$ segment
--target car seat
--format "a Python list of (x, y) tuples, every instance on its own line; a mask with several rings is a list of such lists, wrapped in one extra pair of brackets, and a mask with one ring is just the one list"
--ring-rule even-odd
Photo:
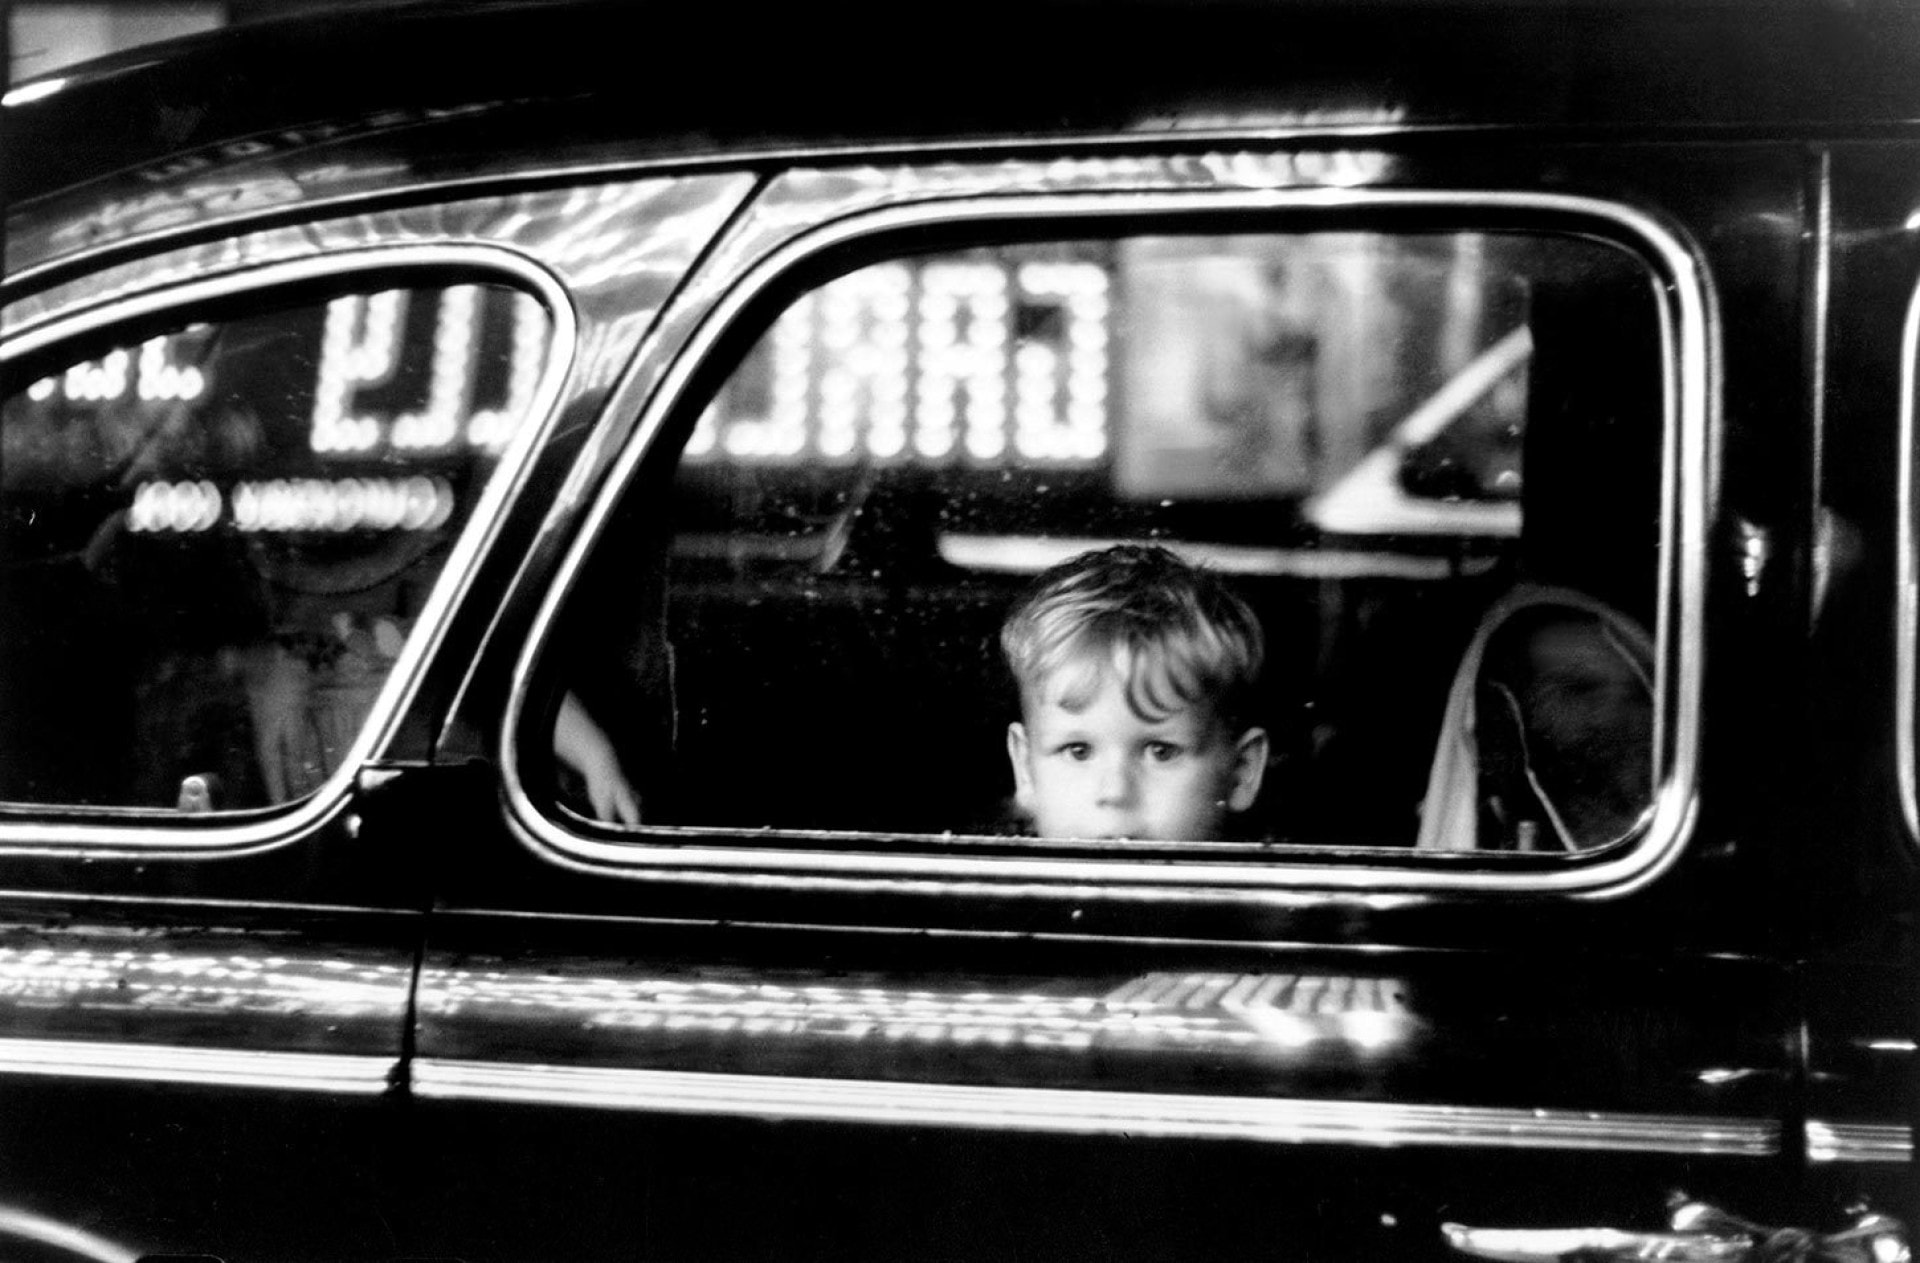
[(1636, 622), (1586, 594), (1567, 588), (1522, 583), (1488, 609), (1466, 650), (1452, 683), (1430, 772), (1416, 847), (1428, 850), (1586, 851), (1620, 842), (1640, 830), (1650, 812), (1656, 762), (1652, 641)]

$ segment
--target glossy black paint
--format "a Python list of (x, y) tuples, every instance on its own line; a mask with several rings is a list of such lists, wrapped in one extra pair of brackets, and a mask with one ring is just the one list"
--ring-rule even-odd
[[(989, 6), (930, 44), (898, 34), (879, 9), (853, 3), (785, 15), (618, 4), (505, 3), (414, 5), (272, 23), (103, 61), (69, 76), (61, 91), (7, 110), (9, 198), (29, 203), (81, 188), (94, 220), (67, 232), (66, 243), (115, 240), (126, 221), (186, 205), (225, 215), (267, 216), (343, 182), (357, 196), (394, 187), (357, 179), (335, 159), (370, 138), (416, 177), (462, 179), (534, 156), (689, 161), (836, 148), (904, 152), (1134, 135), (1172, 143), (1249, 126), (1299, 137), (1522, 127), (1572, 138), (1606, 135), (1806, 136), (1897, 132), (1920, 119), (1920, 99), (1902, 60), (1920, 33), (1906, 5), (1791, 2), (1746, 6), (1734, 21), (1719, 4), (1529, 5), (1503, 3), (1211, 4), (1202, 22), (1170, 21), (1180, 7), (1149, 3), (1101, 6), (1096, 21), (1078, 4)], [(1040, 59), (1015, 91), (990, 91), (982, 74), (1012, 39)], [(304, 177), (266, 187), (244, 177), (291, 154), (313, 158)], [(16, 268), (39, 262), (33, 232), (15, 232)], [(726, 50), (713, 61), (674, 55), (688, 48)], [(735, 39), (741, 26), (759, 27), (762, 39)], [(883, 42), (843, 38), (856, 29)]]
[[(247, 27), (221, 39), (123, 55), (75, 76), (74, 98), (14, 118), (13, 196), (21, 201), (155, 159), (274, 130), (393, 109), (590, 97), (619, 104), (620, 125), (700, 153), (787, 143), (921, 146), (928, 137), (1042, 139), (1144, 126), (1204, 126), (1210, 116), (1294, 110), (1339, 124), (1343, 110), (1395, 106), (1404, 121), (1429, 126), (1852, 128), (1912, 122), (1920, 102), (1903, 60), (1915, 32), (1913, 14), (1899, 4), (1770, 3), (1746, 7), (1736, 21), (1719, 4), (1443, 4), (1389, 0), (1361, 5), (1212, 3), (1202, 21), (1174, 22), (1179, 5), (990, 5), (931, 44), (885, 24), (881, 7), (842, 3), (791, 13), (509, 1), (504, 3), (417, 5)], [(1016, 92), (983, 92), (980, 64), (1011, 42), (1041, 57)], [(696, 65), (674, 52), (695, 47), (716, 54)], [(782, 103), (771, 127), (766, 101)], [(48, 127), (63, 143), (41, 143)]]

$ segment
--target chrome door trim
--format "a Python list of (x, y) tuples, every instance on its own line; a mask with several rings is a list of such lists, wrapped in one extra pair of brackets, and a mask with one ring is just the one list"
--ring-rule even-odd
[(1727, 1156), (1765, 1158), (1781, 1153), (1780, 1124), (1766, 1119), (1491, 1108), (1442, 1105), (924, 1083), (616, 1068), (507, 1064), (421, 1057), (412, 1066), (412, 1092), (422, 1099), (526, 1104), (773, 1119), (994, 1129), (1009, 1132), (1242, 1140), (1282, 1144), (1339, 1144), (1390, 1147), (1425, 1146)]
[(458, 268), (492, 273), (540, 299), (553, 323), (549, 355), (524, 424), (500, 456), (416, 618), (414, 626), (358, 735), (320, 789), (280, 810), (226, 823), (218, 817), (194, 817), (188, 830), (177, 811), (101, 808), (101, 820), (0, 820), (0, 853), (60, 855), (118, 849), (145, 858), (158, 854), (248, 850), (286, 841), (317, 826), (345, 801), (361, 765), (390, 739), (409, 696), (447, 629), (453, 609), (500, 524), (501, 510), (516, 492), (547, 429), (577, 358), (578, 319), (566, 290), (552, 273), (518, 251), (474, 242), (367, 247), (334, 252), (156, 289), (29, 325), (22, 334), (0, 343), (0, 364), (86, 332), (168, 311), (313, 280), (349, 278), (358, 273)]
[[(1586, 196), (1549, 193), (1318, 187), (1139, 189), (1152, 165), (1142, 159), (1097, 178), (1131, 182), (1131, 191), (1077, 188), (1089, 175), (1076, 167), (1060, 178), (1077, 186), (1073, 193), (1043, 193), (1049, 169), (1037, 162), (1024, 181), (1004, 163), (972, 173), (950, 167), (909, 192), (929, 200), (887, 205), (902, 194), (867, 172), (848, 179), (881, 207), (843, 206), (826, 225), (785, 235), (755, 258), (737, 234), (715, 246), (715, 260), (743, 259), (734, 271), (724, 262), (690, 281), (689, 291), (719, 291), (711, 310), (686, 318), (692, 299), (662, 321), (663, 329), (679, 315), (695, 324), (677, 349), (664, 333), (651, 340), (610, 409), (645, 407), (543, 601), (516, 667), (499, 739), (509, 815), (527, 846), (568, 867), (637, 879), (700, 877), (721, 884), (818, 884), (836, 889), (877, 892), (908, 882), (1063, 883), (1072, 897), (1184, 898), (1201, 891), (1267, 894), (1305, 887), (1391, 898), (1463, 890), (1612, 898), (1646, 887), (1676, 862), (1695, 817), (1705, 594), (1706, 525), (1717, 499), (1718, 356), (1712, 352), (1719, 325), (1711, 279), (1677, 230), (1640, 208)], [(1673, 769), (1659, 789), (1646, 838), (1617, 857), (1549, 871), (1507, 874), (1419, 867), (1097, 861), (888, 854), (847, 833), (836, 847), (817, 834), (791, 834), (793, 847), (711, 845), (732, 830), (666, 829), (636, 833), (630, 841), (606, 841), (572, 832), (537, 808), (519, 775), (519, 731), (534, 665), (594, 543), (697, 368), (743, 309), (788, 269), (822, 250), (875, 234), (929, 226), (1012, 224), (1051, 217), (1086, 223), (1103, 218), (1241, 211), (1373, 211), (1487, 211), (1554, 216), (1635, 246), (1660, 283), (1667, 404), (1664, 460), (1656, 688), (1671, 721), (1661, 729)], [(1210, 155), (1229, 176), (1248, 165), (1231, 155)], [(673, 356), (662, 377), (658, 360)]]
[(1920, 356), (1920, 287), (1908, 302), (1900, 343), (1899, 412), (1899, 443), (1897, 489), (1897, 531), (1895, 641), (1895, 739), (1896, 771), (1901, 810), (1910, 842), (1920, 846), (1920, 769), (1916, 769), (1916, 691), (1920, 677), (1915, 637), (1920, 637), (1920, 503), (1916, 503), (1915, 486), (1916, 442), (1920, 440), (1915, 417), (1916, 356)]
[(392, 1086), (399, 1063), (391, 1056), (275, 1052), (120, 1042), (42, 1039), (0, 1038), (0, 1074), (289, 1090), (356, 1095), (380, 1095)]
[(1889, 1163), (1905, 1165), (1913, 1161), (1915, 1154), (1914, 1130), (1906, 1125), (1889, 1124), (1836, 1123), (1809, 1119), (1804, 1124), (1805, 1146), (1809, 1162), (1818, 1164), (1837, 1163)]

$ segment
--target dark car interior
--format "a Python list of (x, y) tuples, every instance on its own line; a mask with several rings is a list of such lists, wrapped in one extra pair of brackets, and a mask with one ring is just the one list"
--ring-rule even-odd
[[(423, 434), (423, 419), (433, 419), (435, 343), (468, 348), (467, 400), (477, 417), (506, 391), (513, 361), (544, 355), (543, 338), (512, 339), (514, 319), (544, 330), (545, 315), (519, 316), (514, 292), (498, 287), (444, 287), (242, 301), (194, 324), (130, 329), (25, 365), (9, 375), (0, 438), (0, 640), (9, 693), (0, 709), (0, 800), (193, 812), (260, 809), (309, 795), (333, 774), (358, 735), (493, 461), (491, 436)], [(325, 440), (328, 400), (364, 443)], [(467, 341), (436, 336), (445, 324), (471, 328)]]

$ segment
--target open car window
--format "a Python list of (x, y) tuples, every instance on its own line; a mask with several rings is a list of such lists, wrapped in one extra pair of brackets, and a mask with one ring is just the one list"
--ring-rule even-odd
[(0, 801), (196, 813), (265, 807), (309, 796), (341, 769), (411, 633), (416, 617), (501, 452), (525, 417), (547, 356), (552, 322), (539, 300), (500, 284), (432, 281), (254, 298), (208, 311), (85, 335), (9, 363), (0, 431)]
[[(1668, 762), (1658, 689), (1662, 460), (1672, 386), (1661, 303), (1648, 266), (1620, 244), (1543, 232), (1447, 230), (1134, 235), (991, 244), (878, 259), (773, 302), (725, 376), (682, 410), (673, 465), (617, 513), (562, 616), (551, 703), (531, 721), (556, 724), (557, 741), (530, 739), (560, 810), (577, 817), (713, 832), (796, 831), (851, 847), (909, 845), (1240, 854), (1297, 847), (1584, 854), (1626, 844), (1644, 829)], [(1158, 546), (1221, 580), (1256, 616), (1266, 648), (1249, 711), (1229, 726), (1264, 733), (1254, 799), (1179, 837), (1119, 826), (1042, 835), (1008, 725), (1035, 719), (999, 644), (1008, 610), (1048, 567), (1114, 545)]]

